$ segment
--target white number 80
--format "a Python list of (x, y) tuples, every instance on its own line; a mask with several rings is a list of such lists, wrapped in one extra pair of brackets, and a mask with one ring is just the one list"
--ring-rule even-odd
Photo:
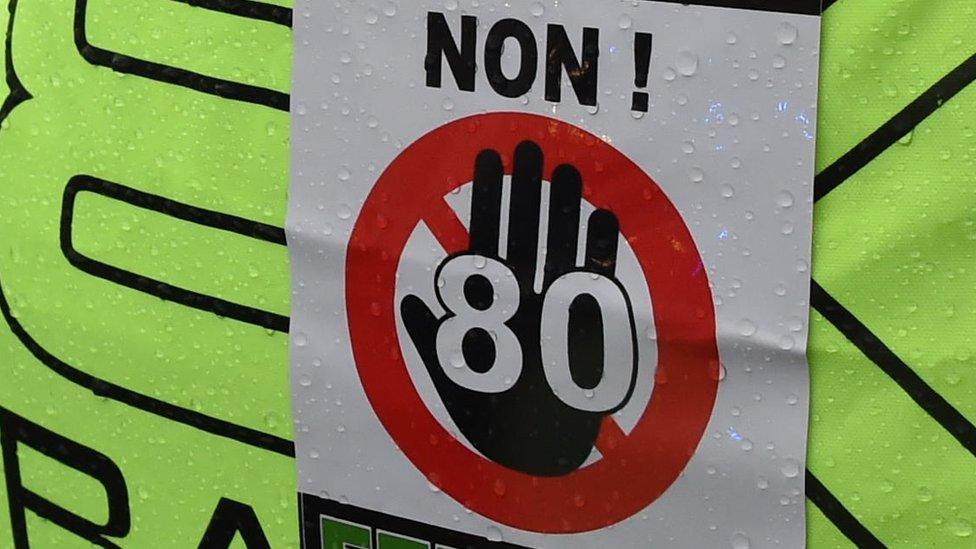
[[(545, 376), (555, 395), (567, 405), (582, 411), (605, 413), (615, 410), (627, 400), (633, 387), (635, 372), (634, 320), (627, 297), (619, 285), (607, 277), (585, 271), (575, 271), (560, 276), (548, 288), (543, 298), (541, 317), (541, 352)], [(436, 287), (438, 297), (451, 316), (442, 323), (436, 336), (436, 350), (440, 364), (448, 378), (459, 385), (473, 391), (488, 393), (502, 393), (516, 383), (522, 371), (522, 349), (518, 338), (505, 324), (518, 310), (520, 299), (518, 282), (509, 268), (497, 260), (475, 255), (461, 255), (450, 259), (438, 272)], [(590, 295), (596, 302), (602, 315), (603, 369), (600, 381), (592, 388), (579, 387), (570, 370), (568, 333), (571, 303), (580, 295)], [(467, 364), (462, 348), (465, 335), (477, 327), (491, 334), (495, 349), (495, 362), (485, 371), (478, 373)], [(493, 300), (486, 309), (477, 309), (470, 304), (464, 294), (464, 286), (469, 277), (480, 274), (492, 284)]]

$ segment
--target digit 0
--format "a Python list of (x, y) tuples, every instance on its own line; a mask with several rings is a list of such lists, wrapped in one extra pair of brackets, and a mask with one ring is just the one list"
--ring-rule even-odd
[[(504, 323), (510, 319), (518, 309), (520, 298), (518, 283), (510, 269), (496, 260), (477, 255), (460, 255), (448, 260), (437, 273), (436, 287), (437, 295), (450, 316), (442, 322), (436, 336), (436, 348), (438, 359), (447, 377), (457, 384), (470, 390), (485, 393), (499, 393), (505, 391), (517, 381), (522, 371), (522, 349), (517, 337)], [(495, 354), (493, 363), (478, 371), (471, 367), (463, 351), (463, 342), (467, 334), (476, 329), (482, 329), (492, 336)], [(480, 275), (487, 280), (493, 293), (490, 303), (484, 308), (480, 308), (469, 302), (464, 290), (468, 279)]]
[[(547, 380), (557, 397), (569, 406), (584, 411), (604, 413), (615, 411), (626, 402), (632, 389), (636, 370), (634, 344), (634, 323), (628, 300), (621, 287), (609, 278), (589, 272), (577, 271), (562, 275), (551, 284), (544, 297), (541, 326), (543, 368)], [(601, 314), (603, 337), (603, 366), (601, 378), (595, 387), (581, 387), (574, 379), (571, 372), (569, 352), (569, 325), (571, 306), (578, 297), (588, 295), (597, 302)]]

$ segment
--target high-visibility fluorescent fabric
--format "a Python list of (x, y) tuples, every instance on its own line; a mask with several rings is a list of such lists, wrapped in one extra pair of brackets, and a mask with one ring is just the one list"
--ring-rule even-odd
[[(0, 281), (5, 299), (0, 327), (0, 400), (5, 426), (31, 423), (110, 458), (124, 476), (130, 520), (124, 536), (108, 537), (122, 548), (198, 546), (214, 516), (235, 519), (249, 515), (221, 498), (248, 505), (271, 547), (296, 547), (298, 537), (286, 336), (276, 318), (289, 310), (288, 264), (274, 229), (284, 225), (288, 179), (288, 94), (291, 61), (290, 2), (240, 3), (157, 0), (3, 0), (0, 10), (6, 77), (0, 79), (0, 193)], [(817, 171), (825, 170), (957, 68), (963, 90), (944, 99), (942, 106), (908, 125), (915, 127), (815, 204), (813, 279), (899, 360), (894, 361), (824, 299), (810, 321), (811, 421), (807, 467), (822, 489), (807, 506), (810, 547), (849, 547), (877, 542), (893, 547), (969, 547), (976, 538), (971, 489), (976, 459), (964, 442), (975, 420), (976, 375), (972, 368), (974, 315), (973, 169), (976, 102), (964, 64), (976, 51), (976, 6), (968, 0), (878, 2), (835, 0), (823, 15)], [(20, 441), (19, 468), (25, 487), (96, 524), (109, 519), (109, 498), (98, 481)], [(29, 510), (22, 514), (32, 547), (88, 547), (88, 541)], [(88, 260), (70, 262), (61, 245), (65, 189), (76, 174), (110, 183), (75, 187), (72, 244)], [(0, 547), (13, 547), (8, 482), (0, 482)], [(916, 383), (901, 383), (886, 372), (905, 372), (899, 361), (959, 415), (954, 415)], [(160, 209), (200, 221), (219, 211), (222, 229), (192, 221), (180, 224)], [(142, 201), (142, 192), (168, 201)], [(37, 428), (24, 435), (36, 443)], [(118, 276), (121, 269), (143, 278)]]

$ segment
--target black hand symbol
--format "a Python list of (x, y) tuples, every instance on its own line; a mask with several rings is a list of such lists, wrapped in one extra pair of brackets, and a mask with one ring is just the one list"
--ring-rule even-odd
[[(469, 249), (446, 260), (442, 267), (455, 257), (466, 255), (482, 256), (505, 264), (514, 275), (520, 296), (518, 308), (501, 328), (511, 330), (521, 348), (521, 372), (506, 389), (488, 392), (472, 390), (458, 384), (444, 370), (453, 366), (438, 359), (437, 333), (453, 314), (437, 319), (421, 299), (411, 294), (402, 300), (401, 313), (406, 328), (419, 353), (449, 414), (467, 439), (488, 458), (509, 468), (539, 476), (557, 476), (576, 470), (592, 451), (603, 417), (624, 405), (631, 395), (637, 368), (632, 362), (624, 383), (630, 382), (622, 401), (611, 410), (592, 411), (570, 406), (555, 393), (544, 372), (541, 327), (544, 296), (555, 280), (564, 274), (581, 271), (604, 277), (620, 287), (614, 278), (618, 237), (618, 220), (609, 210), (596, 210), (589, 219), (583, 268), (576, 267), (582, 184), (579, 172), (570, 165), (559, 165), (552, 173), (546, 253), (541, 292), (534, 292), (538, 246), (543, 157), (538, 145), (527, 141), (518, 145), (514, 156), (506, 259), (498, 255), (502, 192), (503, 168), (498, 152), (484, 149), (476, 159), (472, 199)], [(604, 329), (600, 306), (594, 297), (582, 292), (569, 302), (567, 345), (572, 382), (581, 389), (594, 389), (604, 376)], [(465, 332), (461, 345), (465, 364), (477, 373), (501, 367), (494, 362), (502, 354), (487, 329), (473, 328)], [(493, 283), (475, 271), (464, 281), (464, 297), (472, 309), (487, 310), (495, 299)], [(632, 315), (626, 302), (631, 342), (636, 345)]]

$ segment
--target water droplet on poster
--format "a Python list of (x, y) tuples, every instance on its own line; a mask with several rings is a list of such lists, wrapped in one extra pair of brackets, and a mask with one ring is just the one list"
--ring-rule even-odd
[(734, 549), (750, 549), (750, 540), (745, 534), (741, 533), (735, 533), (731, 539), (731, 547)]
[(796, 26), (788, 22), (783, 22), (778, 26), (776, 33), (777, 39), (781, 45), (790, 45), (796, 42), (798, 32)]
[(698, 56), (693, 52), (686, 50), (682, 50), (675, 56), (675, 66), (678, 72), (684, 76), (691, 76), (695, 74), (698, 68)]
[(748, 319), (741, 319), (738, 324), (738, 330), (741, 335), (746, 337), (750, 337), (756, 333), (758, 328), (756, 324), (752, 321)]
[(799, 463), (793, 459), (786, 459), (781, 467), (781, 473), (787, 478), (794, 478), (798, 476), (800, 471)]
[(497, 527), (491, 524), (486, 530), (486, 537), (489, 541), (496, 542), (500, 542), (503, 538), (501, 530)]
[(795, 200), (793, 195), (788, 191), (782, 191), (777, 194), (776, 201), (777, 205), (783, 208), (788, 208), (793, 206)]

